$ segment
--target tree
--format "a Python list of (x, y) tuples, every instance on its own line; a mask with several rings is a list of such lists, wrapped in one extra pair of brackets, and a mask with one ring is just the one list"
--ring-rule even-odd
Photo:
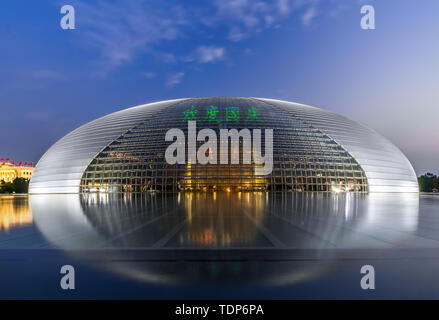
[(422, 192), (432, 192), (434, 188), (435, 189), (439, 189), (439, 178), (435, 175), (429, 172), (425, 174), (419, 177), (418, 176), (418, 181), (421, 193)]
[(433, 189), (439, 190), (439, 178), (437, 175), (434, 179), (433, 177)]
[(0, 186), (0, 193), (12, 193), (14, 190), (13, 186), (11, 182), (6, 182), (3, 180), (2, 179)]
[(28, 191), (29, 180), (25, 178), (15, 178), (12, 183), (15, 193), (27, 193)]
[(10, 182), (5, 182), (3, 179), (0, 184), (0, 193), (27, 193), (28, 191), (29, 180), (24, 178), (15, 178), (12, 183)]

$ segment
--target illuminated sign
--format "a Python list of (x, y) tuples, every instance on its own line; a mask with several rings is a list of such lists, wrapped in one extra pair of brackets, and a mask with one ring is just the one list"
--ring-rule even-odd
[(263, 121), (260, 118), (260, 114), (256, 107), (252, 106), (242, 112), (239, 107), (235, 106), (227, 106), (220, 109), (219, 106), (209, 105), (204, 113), (200, 112), (197, 107), (193, 106), (183, 111), (184, 116), (183, 121), (203, 121), (214, 122), (218, 123), (222, 121), (229, 122), (238, 122), (242, 120), (246, 122)]

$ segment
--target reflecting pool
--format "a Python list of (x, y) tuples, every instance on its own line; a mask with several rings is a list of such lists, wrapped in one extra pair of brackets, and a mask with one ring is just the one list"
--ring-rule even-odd
[[(0, 272), (0, 280), (13, 286), (17, 273), (29, 270), (40, 276), (53, 271), (49, 276), (56, 278), (59, 274), (59, 265), (70, 263), (81, 266), (93, 288), (82, 291), (78, 297), (107, 297), (109, 293), (95, 283), (99, 277), (107, 277), (106, 283), (115, 290), (110, 297), (180, 298), (185, 297), (203, 298), (228, 297), (254, 298), (361, 297), (365, 294), (359, 287), (360, 267), (366, 263), (379, 266), (389, 283), (388, 290), (380, 291), (373, 296), (398, 297), (405, 292), (391, 286), (402, 278), (395, 278), (401, 271), (405, 282), (423, 283), (424, 297), (439, 286), (439, 280), (428, 281), (428, 270), (433, 274), (439, 265), (439, 195), (400, 194), (257, 193), (218, 192), (214, 193), (50, 195), (0, 196)], [(24, 285), (24, 297), (33, 297)], [(8, 296), (4, 286), (0, 291), (0, 297)], [(14, 285), (15, 294), (19, 297), (21, 291)], [(60, 295), (49, 290), (47, 297)]]
[(120, 195), (103, 194), (75, 195), (31, 195), (28, 200), (35, 225), (48, 242), (33, 245), (45, 246), (49, 245), (65, 249), (113, 248), (145, 248), (184, 249), (191, 248), (214, 249), (229, 249), (233, 248), (250, 249), (258, 248), (271, 249), (275, 248), (294, 249), (406, 247), (428, 246), (439, 247), (439, 237), (428, 237), (419, 226), (419, 196), (414, 194), (362, 195), (349, 194), (253, 193), (181, 193), (168, 195), (140, 195), (136, 194)]

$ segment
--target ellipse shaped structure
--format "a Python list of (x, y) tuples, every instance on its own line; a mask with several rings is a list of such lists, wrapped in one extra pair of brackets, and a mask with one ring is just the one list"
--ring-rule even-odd
[[(152, 191), (172, 192), (179, 191), (208, 191), (212, 190), (239, 191), (394, 192), (418, 192), (417, 178), (409, 161), (399, 149), (381, 135), (361, 124), (329, 111), (301, 104), (271, 99), (231, 97), (177, 99), (141, 105), (110, 114), (88, 123), (69, 133), (54, 144), (41, 158), (30, 181), (29, 193), (147, 192)], [(202, 146), (207, 140), (191, 133), (190, 127), (194, 123), (198, 133), (205, 128), (220, 137), (222, 131), (236, 129), (237, 145), (232, 142), (217, 157), (212, 150), (212, 146), (220, 148), (220, 139), (205, 149), (204, 154), (209, 160), (208, 164), (192, 161), (190, 142), (196, 147)], [(272, 130), (272, 162), (267, 173), (259, 173), (260, 162), (255, 161), (255, 133), (258, 129), (265, 138), (259, 139), (267, 154), (267, 131)], [(167, 160), (167, 148), (174, 143), (180, 143), (184, 149), (183, 162), (171, 163)], [(183, 143), (177, 139), (166, 139), (166, 134), (172, 128), (185, 135)], [(246, 153), (246, 131), (254, 148)], [(229, 161), (235, 157), (235, 161), (224, 163), (219, 159), (225, 154)], [(213, 164), (213, 157), (219, 160)]]

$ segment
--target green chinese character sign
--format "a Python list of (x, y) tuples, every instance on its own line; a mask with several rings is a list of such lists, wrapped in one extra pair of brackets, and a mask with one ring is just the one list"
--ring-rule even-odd
[(219, 111), (218, 107), (212, 105), (208, 107), (206, 111), (206, 116), (205, 120), (210, 121), (220, 122), (219, 121), (217, 118), (217, 115)]
[[(227, 122), (240, 122), (240, 108), (236, 106), (228, 106), (221, 110), (218, 106), (211, 105), (206, 108), (204, 118), (199, 119), (197, 116), (199, 112), (195, 106), (191, 106), (191, 108), (184, 111), (184, 117), (183, 121), (196, 121), (202, 119), (205, 121), (218, 123), (222, 120), (225, 120)], [(242, 119), (246, 122), (262, 121), (260, 114), (256, 107), (253, 106), (247, 109), (246, 117)], [(221, 115), (224, 117), (222, 119)]]
[(257, 109), (254, 106), (250, 108), (249, 107), (247, 116), (246, 121), (260, 121), (259, 115), (260, 115)]
[(239, 107), (226, 107), (226, 120), (227, 122), (232, 121), (238, 122), (239, 120)]
[(196, 114), (198, 113), (198, 109), (197, 111), (194, 106), (191, 106), (191, 108), (187, 110), (184, 111), (184, 117), (183, 121), (188, 121), (197, 120)]

